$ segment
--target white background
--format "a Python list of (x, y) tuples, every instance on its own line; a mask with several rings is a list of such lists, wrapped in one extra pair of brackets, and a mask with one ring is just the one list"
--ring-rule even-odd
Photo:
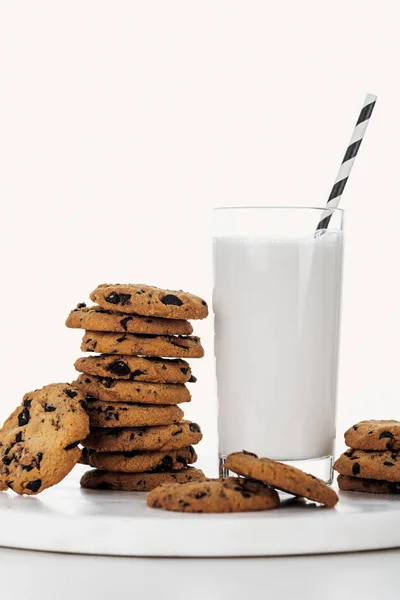
[[(347, 426), (362, 418), (400, 418), (398, 364), (400, 287), (397, 262), (400, 214), (399, 150), (399, 5), (398, 1), (336, 0), (333, 4), (319, 0), (267, 1), (74, 1), (50, 1), (0, 3), (0, 177), (2, 274), (0, 323), (2, 336), (0, 417), (5, 417), (27, 391), (55, 381), (71, 380), (74, 376), (72, 364), (79, 355), (80, 333), (63, 327), (68, 312), (100, 282), (133, 281), (186, 289), (211, 299), (210, 211), (214, 205), (324, 205), (366, 92), (378, 94), (379, 100), (343, 201), (347, 214), (338, 428), (339, 439)], [(186, 415), (199, 421), (205, 431), (202, 454), (212, 454), (216, 441), (216, 412), (212, 352), (212, 319), (195, 326), (207, 350), (207, 358), (193, 363), (199, 380)]]

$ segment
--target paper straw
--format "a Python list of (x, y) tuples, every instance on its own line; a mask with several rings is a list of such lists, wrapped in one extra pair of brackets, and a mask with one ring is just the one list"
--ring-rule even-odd
[(318, 225), (317, 230), (327, 229), (333, 213), (329, 208), (336, 208), (339, 204), (360, 147), (377, 99), (377, 96), (369, 94), (366, 97), (351, 138), (347, 148), (329, 197), (327, 201), (326, 208)]

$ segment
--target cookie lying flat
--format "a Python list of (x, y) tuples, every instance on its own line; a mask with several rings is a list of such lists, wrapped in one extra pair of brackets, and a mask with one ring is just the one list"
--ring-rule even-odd
[(93, 467), (101, 470), (123, 472), (134, 472), (138, 473), (147, 472), (167, 472), (180, 471), (188, 465), (196, 462), (198, 457), (193, 447), (189, 446), (179, 450), (147, 452), (140, 452), (136, 451), (116, 453), (103, 453), (93, 452), (88, 454), (86, 463)]
[(163, 290), (156, 287), (140, 284), (100, 284), (90, 295), (91, 299), (103, 308), (125, 313), (135, 313), (141, 315), (163, 317), (173, 319), (202, 319), (208, 316), (207, 303), (199, 297), (182, 291)]
[(91, 429), (89, 436), (83, 441), (83, 445), (87, 448), (103, 452), (146, 451), (165, 450), (173, 450), (196, 444), (200, 442), (202, 438), (201, 430), (198, 424), (190, 421), (183, 421), (168, 426), (104, 429)]
[(348, 446), (356, 449), (382, 451), (387, 450), (400, 450), (400, 422), (395, 420), (371, 420), (367, 421), (362, 421), (353, 426), (345, 432), (345, 441)]
[(75, 367), (77, 371), (90, 375), (135, 381), (140, 381), (156, 383), (185, 383), (192, 380), (192, 375), (190, 366), (186, 361), (179, 359), (162, 359), (154, 357), (148, 358), (136, 356), (122, 355), (117, 356), (103, 354), (98, 356), (81, 357), (75, 363)]
[(226, 468), (240, 475), (261, 481), (283, 491), (287, 492), (296, 496), (304, 497), (330, 507), (334, 507), (338, 500), (338, 495), (321, 480), (294, 467), (265, 458), (259, 458), (254, 454), (243, 452), (229, 454), (225, 464)]
[(0, 480), (18, 494), (36, 494), (61, 481), (79, 460), (82, 451), (76, 446), (89, 434), (89, 417), (86, 411), (86, 403), (82, 394), (68, 384), (52, 384), (24, 395), (22, 404), (6, 421), (0, 431)]
[(155, 336), (148, 334), (125, 334), (107, 333), (91, 331), (87, 331), (84, 336), (82, 341), (81, 348), (82, 352), (98, 352), (108, 354), (142, 355), (146, 356), (155, 357), (190, 358), (200, 358), (204, 356), (204, 350), (198, 337), (194, 336)]
[(192, 326), (187, 320), (179, 320), (121, 314), (120, 312), (113, 312), (97, 306), (86, 307), (85, 305), (80, 304), (77, 308), (71, 311), (66, 321), (66, 326), (70, 328), (78, 328), (87, 330), (111, 332), (122, 332), (164, 335), (189, 335), (194, 331)]
[(379, 494), (400, 494), (400, 483), (384, 481), (384, 480), (365, 479), (361, 478), (343, 475), (339, 475), (337, 479), (339, 488), (344, 491), (351, 491), (368, 493)]
[(368, 451), (349, 449), (339, 457), (334, 464), (333, 468), (341, 474), (355, 477), (396, 482), (400, 482), (400, 452), (382, 451)]
[(265, 510), (275, 508), (279, 505), (279, 496), (274, 489), (260, 482), (241, 478), (231, 477), (212, 480), (208, 479), (204, 481), (181, 484), (165, 484), (152, 491), (147, 497), (147, 503), (149, 507), (158, 508), (171, 511), (197, 513), (224, 513), (254, 511)]
[(191, 401), (191, 395), (185, 384), (166, 384), (138, 382), (121, 380), (84, 375), (80, 375), (72, 384), (82, 391), (86, 396), (108, 402), (119, 402), (124, 401), (145, 404), (178, 404)]
[(191, 481), (200, 481), (206, 478), (204, 474), (201, 470), (192, 467), (188, 467), (180, 471), (172, 473), (130, 473), (112, 472), (101, 470), (91, 470), (86, 472), (82, 477), (80, 483), (83, 488), (91, 489), (133, 491), (142, 492), (151, 490), (165, 483), (177, 483), (179, 484)]
[(91, 427), (109, 428), (114, 427), (137, 427), (167, 425), (179, 422), (183, 417), (184, 413), (177, 405), (152, 405), (118, 402), (109, 403), (96, 400), (90, 400), (87, 403)]

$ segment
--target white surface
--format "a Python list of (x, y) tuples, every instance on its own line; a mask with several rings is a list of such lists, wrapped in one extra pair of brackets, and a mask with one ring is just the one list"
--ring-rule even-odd
[(151, 509), (145, 505), (146, 493), (110, 492), (79, 489), (78, 478), (80, 469), (76, 469), (65, 481), (35, 497), (18, 497), (10, 493), (0, 493), (0, 546), (28, 549), (93, 554), (139, 556), (188, 557), (234, 557), (321, 553), (400, 547), (400, 497), (384, 497), (343, 493), (336, 509), (332, 510), (311, 503), (303, 505), (286, 501), (280, 509), (271, 511), (221, 515), (191, 515)]
[[(357, 419), (400, 418), (398, 362), (400, 283), (392, 268), (398, 249), (400, 215), (399, 138), (400, 81), (398, 77), (400, 3), (396, 0), (337, 0), (333, 3), (316, 0), (263, 0), (141, 1), (71, 0), (64, 2), (23, 0), (1, 3), (0, 16), (0, 167), (2, 293), (0, 297), (0, 329), (8, 348), (1, 354), (2, 390), (0, 417), (6, 417), (29, 389), (74, 378), (73, 362), (79, 355), (80, 333), (64, 329), (66, 314), (100, 282), (134, 280), (193, 290), (211, 300), (211, 234), (208, 225), (212, 205), (286, 204), (324, 206), (366, 92), (380, 95), (343, 200), (346, 233), (341, 358), (339, 381), (338, 438)], [(206, 455), (217, 451), (212, 347), (212, 319), (195, 326), (206, 347), (207, 358), (192, 363), (199, 380), (186, 415), (203, 425), (204, 439), (198, 450)]]
[(383, 597), (398, 598), (400, 550), (346, 554), (294, 557), (238, 559), (156, 559), (55, 554), (4, 549), (0, 549), (0, 574), (2, 578), (2, 593), (8, 593), (13, 600), (55, 600), (81, 599), (88, 600), (110, 600), (144, 598), (148, 600), (222, 600), (238, 600), (273, 596), (282, 600), (375, 600)]
[[(306, 231), (296, 231), (298, 237), (289, 239), (231, 236), (228, 228), (214, 240), (214, 278), (215, 348), (219, 413), (219, 453), (224, 456), (243, 448), (260, 455), (279, 460), (295, 460), (321, 457), (334, 454), (336, 404), (339, 315), (341, 288), (343, 235), (339, 232), (330, 232), (316, 239)], [(256, 212), (252, 218), (268, 222), (268, 211), (263, 215)], [(315, 221), (321, 217), (316, 211)]]

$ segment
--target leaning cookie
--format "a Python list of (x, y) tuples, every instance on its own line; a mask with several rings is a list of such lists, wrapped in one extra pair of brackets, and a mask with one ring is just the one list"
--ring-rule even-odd
[(383, 451), (386, 450), (400, 450), (400, 422), (395, 420), (369, 420), (365, 421), (361, 421), (350, 428), (345, 432), (345, 443), (351, 448), (363, 450)]
[(97, 306), (86, 307), (84, 304), (79, 304), (69, 315), (66, 321), (66, 326), (70, 328), (76, 328), (95, 331), (116, 332), (121, 332), (163, 335), (190, 335), (193, 331), (193, 327), (188, 321), (135, 315), (125, 315), (120, 312), (113, 312)]
[(339, 488), (344, 491), (350, 491), (366, 493), (381, 494), (400, 494), (400, 483), (396, 482), (390, 482), (382, 480), (366, 479), (343, 475), (339, 475), (337, 479)]
[(80, 483), (81, 487), (89, 489), (111, 490), (145, 492), (153, 489), (165, 483), (185, 483), (191, 481), (199, 481), (205, 479), (204, 473), (199, 469), (192, 467), (188, 467), (180, 471), (176, 472), (144, 473), (132, 473), (112, 472), (97, 470), (91, 470), (86, 472), (82, 477)]
[(226, 468), (238, 474), (263, 482), (281, 490), (300, 497), (304, 497), (330, 507), (334, 507), (338, 500), (337, 493), (321, 480), (294, 467), (266, 458), (258, 458), (257, 455), (243, 451), (230, 454), (227, 458), (225, 464)]
[(190, 365), (185, 361), (181, 359), (163, 359), (155, 357), (146, 357), (123, 355), (111, 355), (103, 354), (98, 356), (89, 356), (79, 358), (75, 363), (75, 369), (80, 372), (101, 377), (156, 383), (183, 383), (197, 381), (192, 375)]
[(147, 497), (148, 507), (180, 512), (199, 513), (227, 513), (265, 510), (275, 508), (279, 505), (279, 496), (274, 489), (260, 482), (241, 478), (232, 477), (182, 484), (166, 484), (159, 487), (150, 492)]
[(178, 450), (145, 452), (134, 451), (130, 452), (100, 453), (95, 451), (87, 452), (86, 459), (86, 463), (93, 467), (101, 470), (123, 472), (168, 472), (179, 471), (190, 464), (194, 464), (197, 460), (197, 455), (192, 445)]
[(100, 284), (90, 295), (91, 299), (103, 308), (124, 313), (135, 313), (140, 315), (153, 316), (175, 319), (202, 319), (208, 316), (207, 303), (198, 296), (181, 291), (173, 291), (141, 284)]
[(120, 428), (131, 427), (138, 427), (168, 425), (179, 422), (185, 413), (176, 405), (153, 405), (118, 402), (109, 403), (95, 400), (88, 400), (87, 404), (91, 427), (107, 428), (114, 427)]
[(368, 451), (349, 449), (339, 457), (334, 464), (334, 469), (343, 475), (368, 479), (383, 480), (394, 482), (400, 482), (400, 452), (384, 451)]
[(83, 441), (83, 445), (88, 449), (100, 452), (118, 452), (176, 450), (181, 448), (199, 443), (202, 438), (202, 434), (199, 424), (189, 421), (181, 421), (178, 423), (162, 426), (119, 428), (92, 428), (88, 437)]
[(84, 352), (97, 352), (107, 354), (113, 354), (138, 355), (154, 357), (187, 358), (200, 358), (204, 356), (204, 350), (198, 337), (194, 336), (158, 336), (147, 334), (127, 334), (107, 333), (91, 331), (87, 331), (82, 339), (81, 350)]
[(90, 376), (83, 374), (78, 377), (72, 384), (78, 388), (85, 394), (90, 397), (107, 402), (119, 402), (124, 401), (145, 404), (178, 404), (191, 401), (191, 395), (187, 387), (183, 384), (167, 384), (127, 381), (94, 376)]
[(6, 421), (0, 431), (0, 480), (18, 494), (36, 494), (61, 481), (80, 459), (81, 451), (78, 447), (79, 442), (89, 434), (89, 418), (84, 396), (67, 383), (48, 385), (41, 389), (24, 395), (22, 404)]

